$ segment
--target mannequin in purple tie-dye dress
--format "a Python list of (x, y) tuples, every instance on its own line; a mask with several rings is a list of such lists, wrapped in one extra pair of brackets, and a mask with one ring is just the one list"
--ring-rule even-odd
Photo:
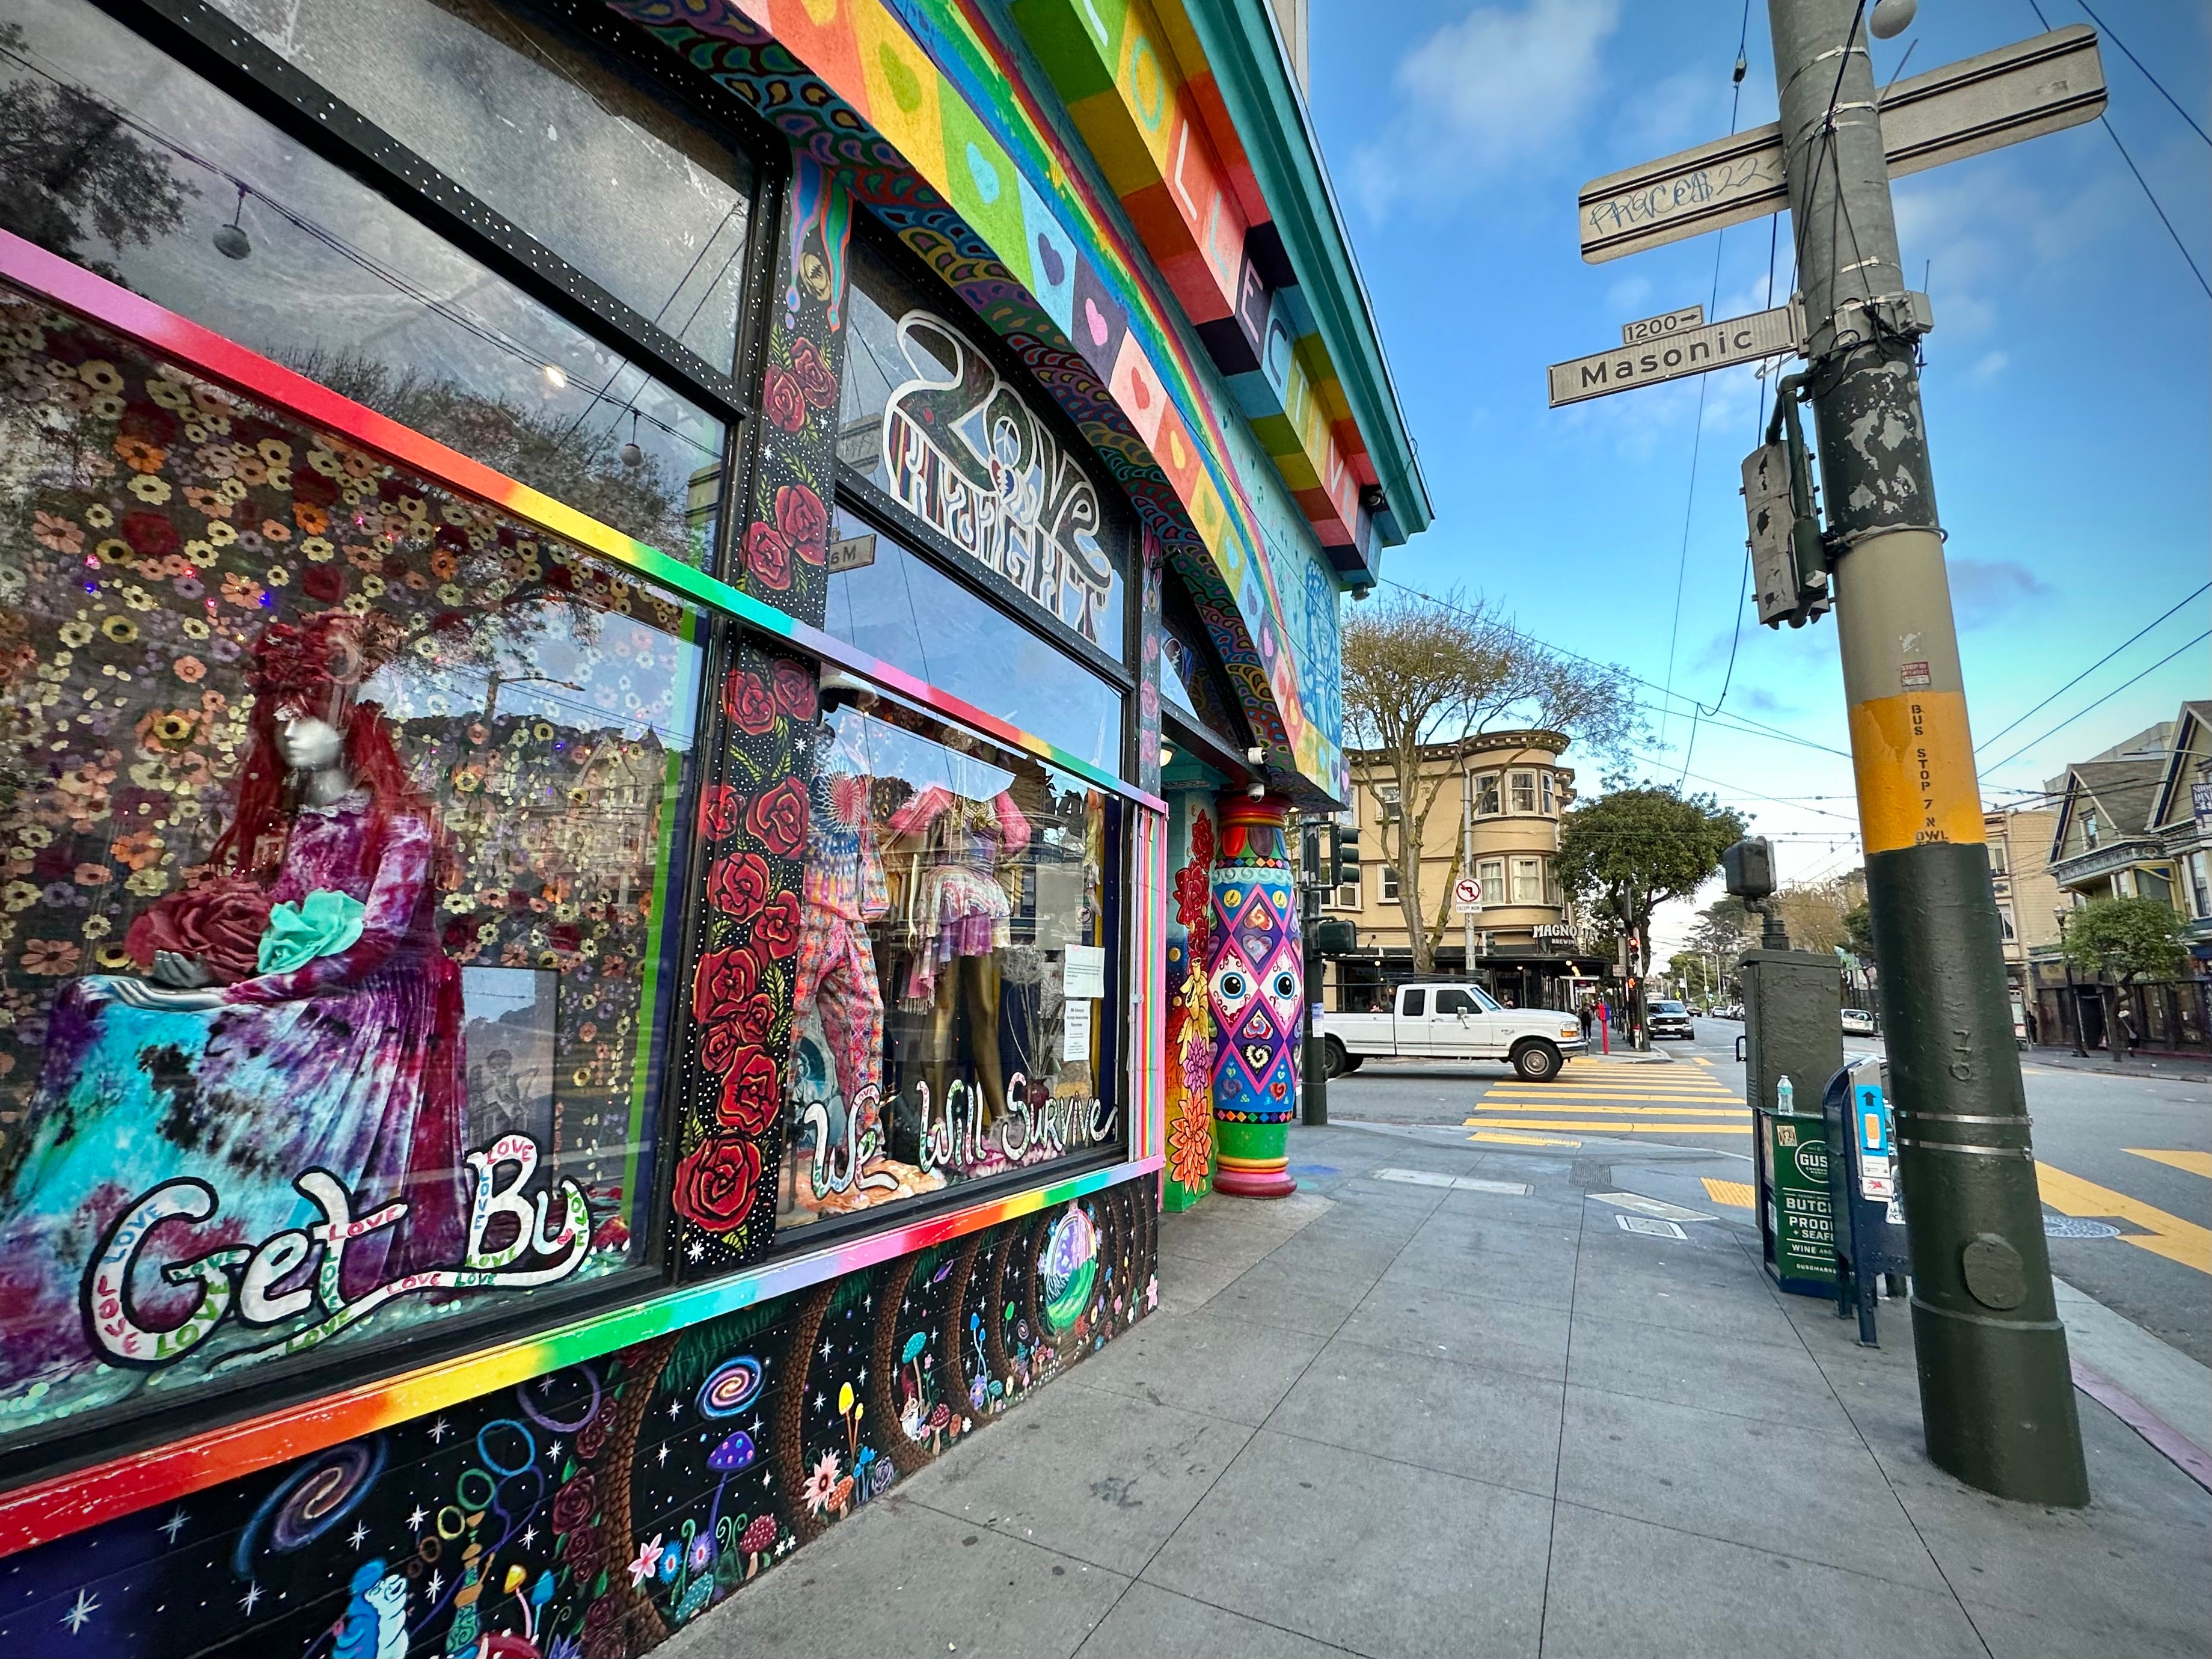
[[(465, 1247), (463, 1024), (459, 969), (441, 949), (434, 927), (439, 831), (428, 805), (408, 787), (379, 706), (351, 700), (366, 670), (356, 643), (334, 654), (354, 669), (332, 685), (325, 657), (347, 641), (313, 624), (271, 629), (257, 668), (256, 753), (241, 773), (239, 814), (212, 861), (236, 848), (230, 881), (307, 920), (288, 956), (263, 941), (258, 970), (225, 985), (206, 961), (162, 951), (151, 980), (99, 975), (77, 980), (54, 1004), (40, 1083), (0, 1206), (0, 1397), (44, 1384), (45, 1406), (97, 1407), (133, 1390), (140, 1374), (106, 1368), (88, 1351), (80, 1300), (87, 1266), (115, 1219), (150, 1189), (182, 1177), (206, 1182), (216, 1207), (200, 1222), (167, 1221), (150, 1235), (129, 1285), (131, 1318), (157, 1330), (184, 1318), (201, 1292), (198, 1283), (167, 1284), (161, 1268), (228, 1243), (252, 1246), (286, 1228), (315, 1228), (324, 1213), (294, 1182), (308, 1170), (325, 1170), (347, 1189), (356, 1217), (404, 1199), (405, 1218), (348, 1244), (342, 1290), (349, 1298), (404, 1272), (459, 1263)], [(236, 1320), (174, 1368), (179, 1379), (291, 1327), (251, 1331)], [(314, 1282), (312, 1256), (264, 1291), (265, 1305)], [(318, 735), (331, 753), (317, 770), (303, 757)], [(289, 786), (257, 803), (257, 782), (289, 776)]]

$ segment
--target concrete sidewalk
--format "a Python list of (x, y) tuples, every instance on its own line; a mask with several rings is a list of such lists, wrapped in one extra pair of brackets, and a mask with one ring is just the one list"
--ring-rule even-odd
[[(1335, 1128), (1293, 1130), (1299, 1197), (1274, 1206), (1216, 1198), (1162, 1223), (1159, 1312), (684, 1632), (664, 1650), (675, 1659), (747, 1654), (1184, 1655), (2202, 1655), (2212, 1649), (2212, 1498), (2104, 1408), (2078, 1395), (2096, 1502), (2081, 1513), (2014, 1506), (1970, 1491), (1932, 1468), (1921, 1450), (1910, 1327), (1902, 1305), (1883, 1304), (1880, 1352), (1861, 1351), (1830, 1306), (1774, 1293), (1757, 1263), (1755, 1231), (1703, 1200), (1702, 1176), (1745, 1179), (1741, 1159), (1638, 1146), (1557, 1158), (1473, 1148), (1450, 1137)], [(1681, 1223), (1684, 1240), (1628, 1232), (1596, 1193), (1639, 1193), (1716, 1215)]]

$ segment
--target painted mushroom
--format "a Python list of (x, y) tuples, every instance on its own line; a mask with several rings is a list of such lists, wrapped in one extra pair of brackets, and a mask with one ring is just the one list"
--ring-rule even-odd
[(757, 1460), (756, 1447), (750, 1435), (740, 1430), (727, 1436), (708, 1455), (707, 1467), (720, 1474), (704, 1534), (708, 1539), (715, 1536), (720, 1504), (730, 1478), (750, 1467)]
[(950, 1409), (946, 1404), (939, 1401), (931, 1412), (927, 1420), (927, 1427), (930, 1435), (933, 1452), (941, 1447), (942, 1437), (951, 1419)]
[(764, 1513), (753, 1520), (745, 1528), (738, 1541), (738, 1549), (747, 1559), (746, 1577), (748, 1580), (757, 1573), (761, 1558), (773, 1549), (777, 1537), (776, 1524), (773, 1516)]

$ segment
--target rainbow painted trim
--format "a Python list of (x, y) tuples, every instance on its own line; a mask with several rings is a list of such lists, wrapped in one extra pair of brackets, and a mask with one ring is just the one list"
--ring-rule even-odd
[(1157, 812), (1166, 811), (1164, 800), (960, 699), (567, 506), (10, 233), (0, 230), (0, 276), (200, 373), (455, 489), (474, 495), (560, 538), (628, 567), (651, 581), (867, 679), (928, 709), (964, 724)]
[(797, 1257), (723, 1280), (663, 1292), (639, 1304), (594, 1315), (547, 1333), (307, 1401), (146, 1450), (58, 1475), (0, 1495), (0, 1557), (20, 1552), (149, 1506), (165, 1503), (345, 1440), (375, 1431), (711, 1319), (1157, 1171), (1164, 1160), (1157, 1153)]

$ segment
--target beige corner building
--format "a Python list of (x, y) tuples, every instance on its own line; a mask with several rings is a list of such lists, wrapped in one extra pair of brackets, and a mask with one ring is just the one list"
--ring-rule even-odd
[[(1577, 989), (1593, 987), (1605, 963), (1588, 951), (1574, 910), (1560, 890), (1555, 868), (1562, 815), (1575, 798), (1573, 769), (1560, 763), (1570, 740), (1560, 732), (1524, 729), (1425, 747), (1411, 800), (1401, 799), (1395, 775), (1374, 751), (1348, 750), (1361, 857), (1358, 883), (1334, 889), (1323, 909), (1354, 922), (1358, 950), (1333, 964), (1330, 1005), (1348, 1011), (1369, 1007), (1413, 969), (1411, 936), (1401, 901), (1401, 876), (1384, 848), (1395, 847), (1399, 824), (1433, 799), (1419, 833), (1419, 909), (1434, 944), (1437, 974), (1472, 978), (1500, 999), (1522, 1006), (1571, 1006)], [(1456, 890), (1464, 880), (1478, 884), (1478, 908), (1463, 910)]]

